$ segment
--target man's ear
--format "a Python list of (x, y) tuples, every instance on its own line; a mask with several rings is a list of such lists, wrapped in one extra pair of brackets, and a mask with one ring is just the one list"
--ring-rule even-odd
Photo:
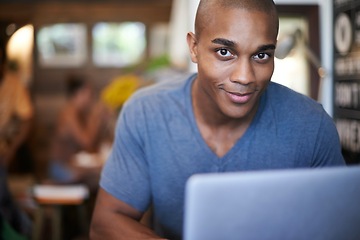
[(197, 40), (195, 34), (191, 32), (190, 31), (187, 35), (187, 41), (190, 53), (191, 60), (193, 63), (197, 63), (197, 54), (198, 56), (197, 47)]

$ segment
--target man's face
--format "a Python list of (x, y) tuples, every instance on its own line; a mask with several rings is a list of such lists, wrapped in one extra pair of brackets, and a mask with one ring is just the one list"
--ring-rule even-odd
[(211, 20), (206, 23), (205, 27), (201, 32), (199, 37), (192, 34), (188, 35), (188, 41), (191, 53), (192, 61), (198, 64), (198, 78), (196, 83), (198, 88), (197, 94), (201, 94), (200, 101), (207, 101), (206, 105), (212, 107), (215, 111), (219, 111), (226, 116), (232, 118), (244, 118), (255, 115), (260, 96), (267, 86), (273, 73), (274, 65), (274, 53), (276, 42), (277, 33), (276, 22), (273, 17), (265, 13), (257, 11), (249, 11), (242, 9), (224, 9), (220, 8), (214, 11)]

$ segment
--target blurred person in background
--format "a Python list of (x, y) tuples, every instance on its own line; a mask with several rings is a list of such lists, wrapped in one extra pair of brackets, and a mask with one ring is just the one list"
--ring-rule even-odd
[(15, 202), (9, 190), (7, 181), (8, 171), (8, 167), (12, 162), (15, 155), (18, 149), (27, 137), (30, 128), (33, 115), (33, 109), (28, 92), (15, 73), (9, 70), (7, 62), (6, 47), (6, 42), (0, 38), (0, 239), (9, 240), (16, 240), (27, 239), (31, 234), (31, 222), (26, 214), (23, 213)]
[(77, 168), (74, 164), (74, 156), (78, 153), (83, 151), (90, 152), (96, 152), (98, 147), (107, 114), (107, 110), (103, 104), (95, 99), (93, 90), (90, 84), (85, 81), (81, 76), (70, 76), (67, 80), (67, 93), (68, 99), (66, 104), (60, 111), (55, 128), (55, 133), (53, 137), (50, 160), (49, 173), (51, 180), (58, 183), (77, 183), (82, 182), (91, 184), (89, 181), (95, 184), (97, 179), (94, 175), (99, 171), (91, 171)]
[(24, 142), (26, 139), (30, 130), (34, 113), (33, 108), (28, 90), (26, 88), (19, 78), (16, 71), (9, 67), (6, 54), (6, 42), (0, 39), (0, 108), (0, 164), (7, 169), (12, 163), (19, 148)]

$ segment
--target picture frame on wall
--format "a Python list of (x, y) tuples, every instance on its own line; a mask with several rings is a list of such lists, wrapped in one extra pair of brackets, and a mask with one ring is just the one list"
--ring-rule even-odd
[(36, 39), (38, 60), (40, 67), (63, 67), (70, 68), (82, 66), (86, 62), (87, 56), (87, 29), (85, 24), (79, 23), (58, 23), (56, 24), (46, 25), (40, 28), (36, 33)]

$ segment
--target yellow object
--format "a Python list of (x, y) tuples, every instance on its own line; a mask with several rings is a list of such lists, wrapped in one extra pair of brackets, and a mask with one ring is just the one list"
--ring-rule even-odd
[(139, 77), (133, 74), (128, 74), (130, 75), (125, 75), (115, 78), (110, 84), (105, 87), (101, 93), (101, 98), (104, 103), (110, 107), (114, 109), (119, 109), (130, 96), (136, 91), (140, 84), (140, 80)]

